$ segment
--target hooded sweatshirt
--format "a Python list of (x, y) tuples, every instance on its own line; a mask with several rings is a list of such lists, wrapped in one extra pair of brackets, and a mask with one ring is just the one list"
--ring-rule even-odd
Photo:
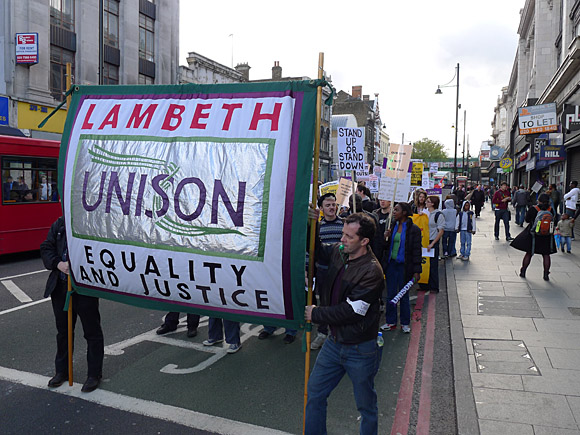
[[(474, 232), (476, 231), (476, 221), (474, 213), (472, 210), (464, 211), (465, 204), (470, 204), (470, 201), (464, 201), (462, 205), (461, 212), (457, 215), (456, 222), (456, 229), (459, 230)], [(471, 224), (469, 223), (471, 220)]]
[(455, 208), (455, 204), (453, 199), (447, 199), (444, 203), (444, 209), (442, 212), (445, 218), (445, 224), (444, 231), (455, 231), (457, 213)]

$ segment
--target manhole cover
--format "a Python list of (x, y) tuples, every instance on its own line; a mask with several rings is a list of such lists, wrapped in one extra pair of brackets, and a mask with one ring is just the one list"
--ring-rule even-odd
[(541, 375), (527, 348), (523, 342), (519, 340), (488, 340), (474, 339), (472, 341), (477, 368), (478, 372), (485, 373), (500, 374), (540, 376)]

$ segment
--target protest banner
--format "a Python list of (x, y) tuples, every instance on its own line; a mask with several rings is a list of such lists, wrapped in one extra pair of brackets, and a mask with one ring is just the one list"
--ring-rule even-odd
[(379, 177), (373, 174), (369, 176), (369, 181), (367, 182), (367, 186), (369, 189), (371, 193), (378, 193), (379, 191)]
[(437, 162), (433, 162), (429, 164), (429, 171), (430, 173), (434, 173), (438, 172), (439, 168), (439, 163)]
[(335, 195), (336, 197), (337, 188), (338, 190), (339, 181), (338, 180), (334, 181), (328, 182), (319, 186), (319, 193), (321, 197), (327, 193), (331, 193)]
[(339, 183), (336, 194), (336, 201), (337, 205), (348, 206), (349, 199), (352, 193), (352, 181), (347, 178), (340, 178)]
[(303, 320), (306, 223), (314, 137), (317, 88), (308, 81), (247, 84), (161, 86), (76, 86), (66, 123), (59, 163), (59, 181), (66, 224), (71, 273), (75, 290), (80, 293), (158, 310), (189, 312), (241, 321), (299, 328)]
[(379, 186), (378, 199), (383, 200), (393, 201), (393, 195), (395, 202), (404, 202), (408, 199), (410, 192), (411, 173), (408, 173), (405, 179), (399, 180), (388, 177), (383, 177), (380, 179)]
[(364, 128), (357, 128), (339, 127), (337, 130), (337, 146), (340, 170), (363, 170), (365, 167), (365, 155), (364, 151), (365, 135)]
[(427, 195), (430, 196), (437, 196), (439, 199), (440, 204), (439, 205), (439, 209), (443, 209), (443, 203), (444, 201), (442, 199), (442, 189), (440, 188), (435, 188), (433, 189), (426, 189)]
[(413, 162), (412, 164), (411, 177), (411, 185), (414, 186), (422, 186), (423, 167), (423, 163), (419, 162)]
[(360, 170), (356, 170), (355, 172), (356, 174), (356, 178), (357, 182), (368, 182), (369, 180), (369, 172), (367, 168), (364, 169), (359, 171)]
[(431, 188), (430, 187), (430, 183), (429, 172), (423, 172), (422, 174), (421, 183), (421, 187), (425, 189)]
[[(426, 248), (429, 244), (429, 215), (425, 213), (411, 215), (413, 223), (419, 227), (421, 231), (421, 244), (422, 248)], [(429, 280), (430, 257), (424, 256), (422, 258), (422, 271), (420, 277), (419, 284), (427, 284)]]
[(383, 168), (380, 166), (379, 165), (375, 165), (373, 168), (373, 174), (379, 178), (381, 178), (383, 172)]
[(413, 148), (412, 145), (391, 144), (389, 150), (389, 154), (387, 158), (385, 173), (384, 176), (392, 178), (399, 178), (404, 179), (407, 175), (410, 160)]

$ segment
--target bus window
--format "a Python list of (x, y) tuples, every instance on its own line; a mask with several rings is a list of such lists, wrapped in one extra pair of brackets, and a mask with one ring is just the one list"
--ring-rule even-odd
[(21, 203), (58, 202), (58, 195), (56, 187), (57, 179), (57, 159), (53, 158), (44, 158), (17, 156), (6, 156), (2, 158), (1, 166), (2, 178), (2, 203), (7, 205)]

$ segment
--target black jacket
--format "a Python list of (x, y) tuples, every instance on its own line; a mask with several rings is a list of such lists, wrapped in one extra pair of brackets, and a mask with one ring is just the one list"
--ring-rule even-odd
[(471, 202), (475, 205), (483, 205), (485, 201), (485, 193), (481, 190), (476, 189), (473, 193), (471, 198)]
[(49, 297), (56, 287), (59, 279), (60, 272), (57, 268), (58, 263), (62, 260), (62, 256), (66, 246), (66, 239), (65, 222), (63, 217), (59, 217), (52, 225), (48, 233), (47, 238), (40, 246), (40, 252), (42, 260), (46, 268), (52, 271), (47, 281), (44, 297)]
[[(419, 227), (413, 223), (411, 218), (407, 218), (410, 225), (407, 225), (405, 244), (405, 280), (409, 281), (413, 278), (413, 274), (422, 272), (422, 256), (421, 231)], [(392, 261), (390, 253), (391, 245), (389, 239), (386, 258), (387, 264), (384, 265), (386, 270), (389, 262)], [(391, 227), (391, 232), (394, 231), (396, 222), (395, 221)]]
[[(317, 251), (321, 261), (329, 263), (328, 278), (321, 283), (320, 293), (321, 305), (312, 311), (312, 321), (319, 324), (329, 324), (336, 337), (338, 342), (345, 344), (356, 344), (376, 338), (378, 331), (380, 314), (379, 310), (381, 293), (384, 287), (383, 271), (372, 250), (368, 249), (366, 254), (354, 260), (348, 260), (348, 256), (340, 252), (338, 244), (319, 244)], [(331, 294), (335, 280), (344, 265), (345, 269), (342, 275), (337, 305), (331, 305)], [(347, 300), (347, 297), (351, 302), (362, 301), (369, 305), (365, 315), (357, 314)]]

